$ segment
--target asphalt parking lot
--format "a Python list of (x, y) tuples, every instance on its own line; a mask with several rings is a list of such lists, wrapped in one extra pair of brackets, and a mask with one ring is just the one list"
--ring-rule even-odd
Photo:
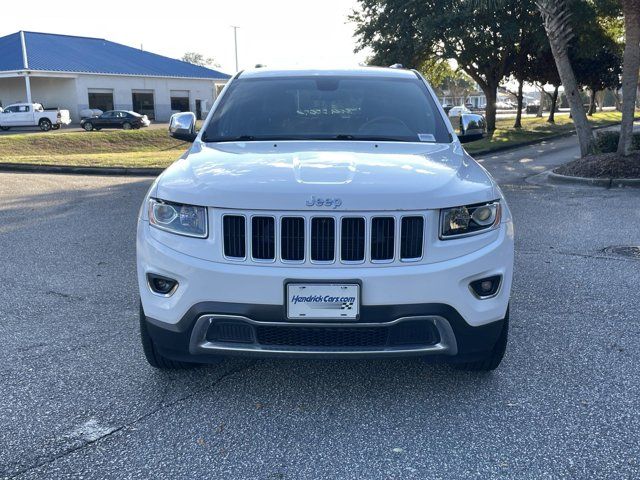
[(575, 137), (480, 159), (500, 182), (513, 211), (516, 225), (516, 271), (512, 302), (510, 343), (504, 363), (493, 374), (477, 375), (415, 360), (371, 361), (231, 361), (190, 371), (158, 372), (147, 366), (139, 344), (134, 229), (138, 206), (152, 179), (140, 178), (0, 173), (0, 420), (0, 478), (249, 478), (272, 479), (325, 478), (407, 479), (498, 478), (606, 478), (627, 479), (640, 478), (640, 312), (638, 296), (640, 261), (603, 252), (610, 245), (640, 245), (640, 189), (606, 189), (593, 187), (549, 186), (525, 182), (525, 178), (576, 156)]

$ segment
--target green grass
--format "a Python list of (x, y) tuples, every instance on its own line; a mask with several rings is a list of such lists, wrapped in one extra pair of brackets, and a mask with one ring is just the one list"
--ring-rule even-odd
[[(547, 123), (546, 115), (542, 118), (528, 117), (522, 119), (522, 129), (513, 129), (514, 118), (501, 119), (496, 122), (496, 129), (493, 135), (477, 141), (465, 144), (465, 149), (470, 153), (499, 149), (537, 140), (542, 140), (548, 137), (574, 131), (573, 121), (566, 115), (557, 115), (555, 124)], [(593, 126), (604, 126), (621, 122), (621, 113), (616, 111), (599, 112), (588, 118)]]
[[(178, 158), (188, 148), (188, 144), (170, 138), (165, 129), (141, 129), (143, 130), (123, 131), (37, 133), (0, 136), (0, 163), (23, 163), (47, 165), (133, 167), (166, 167)], [(555, 124), (546, 123), (546, 118), (522, 118), (523, 128), (519, 130), (512, 129), (514, 119), (497, 120), (497, 129), (492, 137), (465, 144), (465, 148), (471, 153), (520, 144), (534, 140), (541, 140), (550, 136), (573, 131), (573, 124), (567, 115), (557, 115)], [(600, 112), (589, 118), (595, 127), (617, 123), (621, 120), (621, 114), (617, 112)]]
[(165, 167), (178, 158), (188, 148), (189, 144), (170, 138), (165, 129), (148, 129), (150, 130), (50, 133), (37, 133), (0, 136), (0, 162), (11, 163), (24, 163), (58, 165), (86, 166), (151, 167)]

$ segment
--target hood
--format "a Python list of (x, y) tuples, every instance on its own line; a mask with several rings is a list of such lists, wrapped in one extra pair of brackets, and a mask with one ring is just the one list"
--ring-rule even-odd
[(430, 144), (391, 142), (373, 142), (297, 141), (275, 142), (257, 142), (206, 144), (197, 141), (187, 154), (164, 171), (159, 180), (156, 196), (169, 201), (223, 208), (281, 210), (336, 210), (353, 211), (416, 210), (439, 208), (490, 201), (498, 197), (498, 191), (488, 173), (467, 155), (459, 143), (445, 144)]

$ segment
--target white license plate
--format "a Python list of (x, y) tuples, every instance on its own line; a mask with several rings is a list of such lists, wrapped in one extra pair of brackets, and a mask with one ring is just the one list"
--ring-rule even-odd
[(308, 284), (287, 284), (287, 314), (289, 319), (314, 319), (355, 320), (359, 317), (360, 293), (359, 284)]

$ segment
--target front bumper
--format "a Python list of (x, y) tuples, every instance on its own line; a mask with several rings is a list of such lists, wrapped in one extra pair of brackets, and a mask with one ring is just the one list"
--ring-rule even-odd
[[(144, 313), (142, 322), (163, 355), (176, 360), (202, 361), (219, 354), (254, 356), (321, 357), (361, 357), (427, 355), (469, 360), (487, 353), (493, 346), (501, 331), (510, 296), (513, 262), (513, 230), (510, 222), (505, 222), (493, 233), (495, 240), (471, 253), (440, 262), (369, 268), (348, 267), (336, 268), (315, 265), (311, 267), (229, 264), (200, 259), (179, 252), (161, 243), (150, 235), (148, 222), (140, 220), (138, 224), (137, 262), (141, 301)], [(285, 283), (297, 281), (355, 281), (361, 283), (361, 315), (357, 322), (341, 323), (330, 321), (312, 323), (287, 321), (284, 300)], [(171, 297), (163, 297), (151, 292), (145, 280), (148, 272), (176, 279), (180, 285)], [(491, 298), (479, 299), (468, 289), (471, 281), (499, 274), (502, 278), (499, 291)], [(231, 324), (228, 331), (244, 331), (244, 337), (228, 341), (211, 335), (220, 323)], [(419, 341), (394, 342), (397, 332), (408, 325), (413, 327), (401, 335), (411, 338), (423, 334)]]
[(205, 363), (221, 355), (236, 355), (252, 357), (363, 358), (425, 356), (445, 358), (449, 361), (470, 361), (484, 357), (492, 349), (503, 328), (503, 320), (476, 327), (470, 326), (450, 305), (430, 304), (362, 307), (362, 320), (356, 323), (304, 323), (283, 321), (281, 308), (275, 306), (203, 302), (192, 307), (178, 323), (169, 325), (141, 314), (141, 325), (152, 338), (156, 349), (164, 356), (174, 360)]

